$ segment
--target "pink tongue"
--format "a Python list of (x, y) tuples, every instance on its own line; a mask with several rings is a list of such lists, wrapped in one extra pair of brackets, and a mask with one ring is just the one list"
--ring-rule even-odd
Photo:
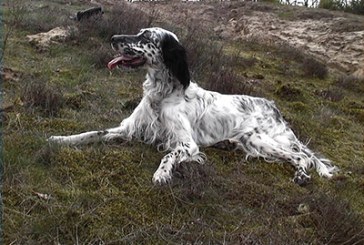
[(123, 57), (117, 57), (115, 58), (108, 63), (108, 65), (107, 65), (109, 70), (111, 70), (115, 68), (118, 64), (119, 63), (121, 63), (123, 59)]

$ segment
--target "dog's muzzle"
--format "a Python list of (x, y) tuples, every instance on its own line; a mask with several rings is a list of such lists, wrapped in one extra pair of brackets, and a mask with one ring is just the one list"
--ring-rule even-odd
[(114, 35), (111, 39), (111, 45), (114, 50), (119, 52), (119, 54), (112, 60), (108, 63), (108, 68), (111, 70), (118, 66), (121, 66), (131, 68), (136, 68), (141, 66), (145, 64), (146, 62), (146, 58), (141, 54), (139, 54), (133, 50), (130, 46), (131, 43), (137, 43), (139, 40), (138, 36), (132, 35)]

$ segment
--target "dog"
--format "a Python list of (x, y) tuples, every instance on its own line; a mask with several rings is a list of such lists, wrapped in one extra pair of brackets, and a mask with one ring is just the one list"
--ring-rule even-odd
[(118, 55), (107, 64), (110, 71), (116, 67), (125, 67), (134, 69), (144, 67), (147, 71), (146, 79), (143, 84), (143, 98), (130, 116), (122, 121), (119, 127), (98, 131), (92, 131), (69, 136), (53, 136), (48, 139), (49, 142), (65, 145), (77, 145), (119, 139), (127, 141), (137, 139), (149, 144), (153, 144), (169, 152), (162, 159), (158, 168), (153, 176), (152, 181), (157, 184), (162, 184), (171, 181), (173, 169), (176, 165), (182, 162), (196, 161), (203, 164), (207, 157), (199, 150), (200, 146), (205, 147), (212, 146), (219, 142), (227, 140), (235, 144), (246, 152), (246, 157), (260, 157), (269, 162), (289, 162), (295, 169), (293, 181), (300, 185), (307, 184), (311, 178), (307, 171), (314, 167), (320, 176), (331, 178), (338, 169), (328, 159), (321, 157), (314, 153), (305, 145), (299, 141), (273, 102), (266, 99), (244, 95), (226, 95), (211, 91), (204, 90), (191, 80), (187, 62), (186, 51), (175, 34), (171, 32), (158, 27), (142, 29), (137, 35), (114, 35), (111, 39), (111, 47)]

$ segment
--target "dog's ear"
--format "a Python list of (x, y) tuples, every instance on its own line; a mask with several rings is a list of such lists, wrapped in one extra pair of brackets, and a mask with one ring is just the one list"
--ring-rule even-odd
[(190, 82), (190, 75), (187, 62), (186, 52), (184, 48), (174, 37), (170, 35), (166, 35), (162, 40), (161, 45), (163, 59), (166, 66), (171, 72), (181, 83), (185, 90), (189, 86)]

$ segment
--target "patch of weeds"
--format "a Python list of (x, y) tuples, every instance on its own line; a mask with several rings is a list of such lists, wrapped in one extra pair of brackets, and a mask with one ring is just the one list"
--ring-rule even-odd
[(324, 194), (317, 194), (312, 196), (306, 196), (299, 202), (306, 204), (309, 210), (308, 214), (309, 218), (305, 219), (305, 223), (301, 223), (302, 226), (307, 227), (312, 227), (314, 231), (318, 244), (358, 244), (364, 240), (364, 223), (359, 214), (354, 211), (346, 201)]
[(335, 128), (340, 130), (343, 129), (347, 127), (348, 123), (339, 111), (332, 108), (328, 106), (322, 106), (319, 111), (316, 112), (314, 116), (317, 121), (324, 127), (330, 128)]
[(145, 28), (150, 26), (156, 16), (148, 15), (140, 10), (126, 3), (119, 3), (112, 6), (109, 10), (105, 9), (105, 12), (102, 18), (90, 18), (77, 22), (78, 31), (73, 34), (73, 38), (81, 44), (85, 42), (91, 37), (97, 38), (96, 37), (100, 38), (108, 43), (112, 35), (119, 34), (136, 34), (141, 28)]
[(209, 74), (211, 75), (209, 76), (206, 84), (206, 88), (209, 90), (216, 91), (225, 94), (252, 94), (253, 89), (251, 85), (247, 82), (245, 78), (236, 74), (233, 70), (229, 69), (220, 69), (216, 71)]
[(309, 77), (322, 79), (326, 78), (327, 74), (328, 74), (328, 70), (325, 64), (312, 57), (308, 56), (304, 58), (302, 64), (302, 68), (304, 75), (304, 76)]
[(295, 101), (290, 104), (290, 108), (292, 108), (296, 113), (305, 112), (309, 111), (309, 109), (308, 105), (305, 104), (299, 101)]
[(19, 3), (21, 2), (15, 2), (14, 5), (18, 5), (17, 10), (18, 8), (18, 14), (14, 13), (18, 16), (16, 26), (32, 33), (46, 32), (56, 27), (61, 26), (66, 26), (70, 25), (73, 21), (68, 17), (72, 14), (66, 9), (58, 6), (52, 6), (47, 4), (39, 7), (31, 6), (25, 2)]
[(278, 17), (281, 19), (286, 20), (292, 20), (296, 19), (296, 16), (293, 11), (286, 11), (278, 13)]
[(302, 91), (298, 88), (295, 87), (291, 84), (286, 84), (277, 88), (277, 89), (275, 92), (275, 94), (279, 96), (282, 99), (288, 101), (298, 101), (303, 100), (303, 95)]
[(47, 116), (57, 116), (64, 104), (64, 100), (63, 95), (59, 88), (53, 86), (48, 83), (41, 80), (32, 80), (28, 82), (23, 88), (21, 94), (21, 99), (27, 109), (33, 110), (35, 109), (40, 111)]
[(299, 75), (312, 78), (317, 78), (322, 79), (326, 78), (328, 72), (326, 64), (318, 60), (314, 57), (310, 55), (305, 53), (304, 49), (294, 47), (284, 42), (276, 43), (272, 44), (262, 43), (261, 41), (252, 39), (252, 40), (245, 41), (244, 46), (249, 47), (253, 51), (260, 51), (264, 50), (268, 54), (270, 54), (276, 60), (278, 56), (280, 60), (280, 69), (284, 75), (294, 74), (298, 72), (294, 71), (290, 71), (292, 67), (297, 67), (296, 69), (302, 70), (302, 75), (300, 72)]
[(107, 67), (107, 63), (113, 58), (113, 55), (110, 45), (105, 45), (101, 44), (98, 48), (93, 49), (93, 50), (89, 55), (90, 62), (94, 65), (94, 67), (99, 69), (103, 69)]
[(332, 102), (337, 102), (341, 101), (344, 97), (344, 95), (343, 91), (336, 88), (328, 88), (330, 89), (316, 90), (315, 93), (316, 95), (321, 97)]
[(257, 61), (255, 58), (245, 58), (239, 52), (227, 50), (224, 50), (222, 45), (215, 43), (207, 34), (200, 31), (199, 26), (194, 23), (188, 25), (186, 34), (182, 37), (181, 41), (185, 46), (187, 53), (188, 61), (191, 71), (193, 79), (198, 80), (206, 89), (228, 94), (251, 94), (253, 89), (251, 85), (247, 83), (246, 79), (238, 74), (234, 68), (238, 68), (240, 70), (245, 70), (255, 65)]
[(173, 187), (178, 190), (178, 195), (181, 200), (188, 201), (192, 201), (196, 199), (201, 199), (203, 198), (213, 179), (216, 174), (213, 165), (209, 164), (201, 164), (194, 162), (184, 162), (177, 167), (173, 173)]
[(264, 0), (262, 3), (258, 4), (252, 4), (249, 6), (251, 10), (263, 12), (272, 12), (278, 9), (279, 8), (277, 3), (279, 2), (275, 0)]
[(70, 37), (72, 44), (86, 46), (93, 52), (89, 52), (88, 57), (91, 63), (97, 68), (105, 68), (106, 64), (112, 59), (113, 54), (109, 44), (111, 37), (116, 34), (134, 34), (138, 33), (140, 29), (149, 27), (154, 20), (155, 16), (145, 14), (145, 13), (133, 7), (126, 3), (119, 3), (112, 6), (109, 10), (105, 8), (105, 12), (102, 17), (92, 17), (75, 23), (77, 28), (73, 29)]
[(292, 60), (298, 62), (302, 62), (306, 56), (303, 50), (292, 46), (286, 43), (279, 43), (272, 47), (272, 52), (273, 52), (279, 56), (282, 57), (287, 60)]
[(360, 79), (354, 76), (342, 76), (338, 78), (335, 84), (336, 85), (347, 90), (353, 91), (354, 92), (363, 93), (364, 91), (364, 79)]
[(346, 103), (345, 110), (348, 114), (353, 116), (360, 122), (364, 122), (364, 105), (362, 102), (358, 101), (349, 101)]
[(41, 164), (45, 166), (49, 166), (52, 165), (57, 154), (60, 150), (61, 147), (59, 146), (52, 145), (52, 146), (49, 144), (47, 144), (42, 146), (42, 148), (36, 152), (35, 156), (36, 162)]
[(192, 76), (195, 79), (202, 80), (205, 74), (209, 74), (209, 72), (215, 70), (219, 64), (223, 55), (223, 48), (217, 45), (210, 39), (206, 39), (205, 34), (200, 31), (199, 27), (194, 24), (190, 24), (187, 28), (186, 34), (182, 36), (181, 41), (185, 48), (187, 53), (187, 57), (189, 66), (191, 70)]
[(334, 14), (329, 11), (324, 10), (320, 9), (309, 8), (309, 12), (305, 9), (304, 11), (298, 11), (298, 12), (295, 16), (297, 20), (304, 20), (308, 19), (313, 20), (319, 20), (327, 18), (333, 18)]
[(65, 106), (67, 106), (69, 108), (76, 110), (76, 109), (80, 109), (82, 106), (84, 101), (83, 94), (81, 93), (77, 93), (73, 94), (65, 95)]
[(350, 112), (350, 114), (355, 116), (355, 117), (359, 122), (364, 123), (364, 109), (352, 109)]
[(337, 32), (341, 32), (339, 33), (346, 32), (355, 32), (364, 30), (364, 24), (362, 20), (360, 19), (352, 19), (342, 18), (341, 20), (334, 22), (330, 28), (332, 31)]

